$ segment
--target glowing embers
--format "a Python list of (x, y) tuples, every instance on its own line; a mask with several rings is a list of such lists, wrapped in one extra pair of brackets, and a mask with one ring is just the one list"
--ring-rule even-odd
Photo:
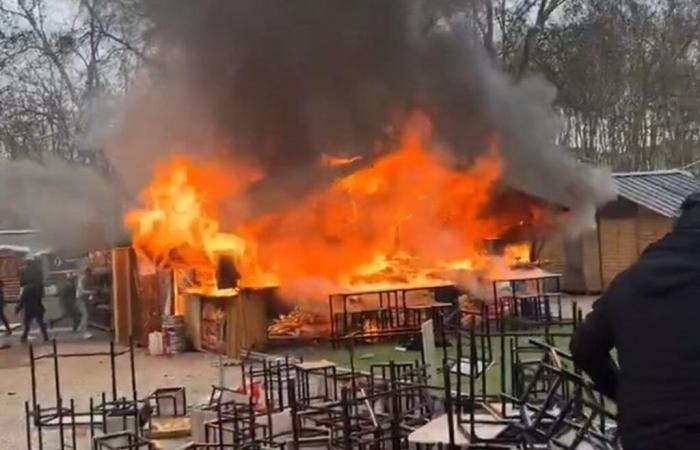
[(366, 342), (371, 343), (386, 338), (415, 335), (426, 320), (433, 320), (439, 330), (443, 315), (456, 309), (457, 289), (451, 285), (436, 285), (416, 286), (411, 288), (387, 289), (372, 291), (359, 291), (338, 293), (330, 295), (328, 300), (329, 318), (331, 325), (331, 337), (334, 341), (349, 337), (360, 338)]

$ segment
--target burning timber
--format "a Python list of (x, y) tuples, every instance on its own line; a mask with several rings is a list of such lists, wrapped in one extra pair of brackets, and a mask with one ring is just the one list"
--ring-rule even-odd
[[(328, 293), (344, 289), (373, 290), (400, 285), (413, 286), (455, 282), (444, 274), (454, 271), (487, 272), (493, 261), (487, 250), (489, 241), (498, 240), (515, 244), (512, 250), (517, 258), (531, 251), (530, 241), (553, 226), (563, 209), (500, 185), (503, 167), (496, 138), (486, 146), (485, 152), (468, 167), (457, 167), (444, 158), (422, 126), (408, 126), (394, 148), (381, 155), (370, 165), (361, 165), (316, 191), (264, 214), (251, 213), (228, 217), (221, 212), (224, 204), (246, 204), (257, 179), (243, 167), (233, 183), (231, 173), (219, 166), (182, 159), (166, 162), (157, 169), (153, 182), (144, 193), (142, 207), (128, 212), (126, 220), (132, 231), (135, 250), (158, 266), (188, 265), (214, 268), (222, 254), (231, 259), (238, 273), (240, 287), (279, 286), (287, 298), (320, 304)], [(511, 258), (506, 248), (504, 258)]]
[(318, 320), (313, 314), (303, 311), (298, 305), (288, 314), (281, 314), (278, 318), (274, 319), (272, 324), (267, 327), (269, 336), (289, 336), (314, 335), (318, 328), (314, 326)]
[[(414, 333), (424, 321), (442, 315), (458, 316), (458, 292), (441, 301), (436, 293), (449, 289), (474, 296), (496, 308), (489, 284), (504, 272), (529, 267), (534, 259), (532, 242), (557, 224), (565, 209), (500, 185), (503, 165), (496, 138), (469, 167), (456, 167), (443, 157), (424, 126), (407, 126), (394, 148), (378, 156), (371, 165), (343, 164), (350, 171), (317, 191), (265, 214), (242, 214), (229, 218), (222, 211), (224, 205), (248, 202), (248, 192), (263, 175), (242, 165), (235, 176), (219, 164), (208, 164), (180, 158), (160, 165), (149, 188), (143, 193), (143, 207), (128, 212), (126, 220), (133, 233), (133, 246), (143, 266), (154, 266), (155, 271), (171, 271), (175, 295), (167, 314), (186, 315), (194, 348), (234, 354), (247, 345), (264, 345), (268, 338), (339, 338), (355, 332), (369, 339)], [(273, 306), (257, 294), (274, 286), (287, 305), (298, 305), (298, 309)]]

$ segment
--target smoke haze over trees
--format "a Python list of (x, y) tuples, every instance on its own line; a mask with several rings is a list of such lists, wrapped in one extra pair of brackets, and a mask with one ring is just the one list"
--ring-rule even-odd
[[(437, 23), (445, 16), (459, 17), (472, 23), (473, 36), (497, 66), (517, 80), (527, 80), (532, 74), (542, 76), (557, 89), (552, 105), (564, 123), (556, 140), (578, 159), (623, 171), (684, 167), (700, 158), (700, 3), (694, 0), (435, 0), (430, 3)], [(163, 25), (152, 20), (159, 3), (152, 0), (0, 0), (0, 152), (7, 160), (29, 160), (46, 165), (56, 157), (72, 163), (89, 165), (107, 174), (114, 172), (103, 152), (108, 138), (122, 122), (123, 101), (167, 67), (158, 66), (158, 32)]]
[[(583, 160), (611, 166), (614, 170), (638, 170), (684, 166), (699, 158), (700, 124), (700, 4), (693, 0), (439, 0), (444, 12), (465, 14), (474, 24), (475, 33), (497, 64), (517, 78), (533, 73), (541, 74), (558, 89), (555, 105), (561, 112), (565, 123), (560, 141)], [(42, 153), (52, 153), (69, 160), (98, 163), (93, 151), (102, 147), (101, 136), (119, 103), (138, 75), (137, 69), (148, 64), (152, 26), (147, 16), (148, 0), (0, 0), (0, 151), (8, 158), (40, 159)]]

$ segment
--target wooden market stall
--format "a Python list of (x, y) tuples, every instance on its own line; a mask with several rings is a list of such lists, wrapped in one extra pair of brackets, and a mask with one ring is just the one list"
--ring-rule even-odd
[(267, 342), (267, 306), (274, 294), (274, 289), (243, 289), (233, 288), (202, 291), (189, 284), (190, 271), (175, 269), (159, 269), (136, 257), (131, 247), (113, 249), (113, 300), (115, 337), (118, 342), (127, 343), (131, 335), (138, 345), (147, 346), (149, 332), (164, 331), (175, 323), (184, 323), (184, 336), (189, 347), (199, 351), (208, 351), (237, 357), (242, 349), (261, 349)]
[(263, 349), (267, 342), (267, 305), (272, 294), (271, 289), (242, 289), (219, 292), (214, 295), (195, 291), (187, 293), (187, 305), (185, 315), (185, 321), (188, 334), (194, 349), (200, 351), (208, 351), (235, 357), (239, 357), (242, 349), (252, 349), (259, 350)]
[(620, 173), (613, 175), (619, 194), (617, 199), (599, 210), (596, 217), (597, 227), (579, 236), (569, 237), (564, 234), (551, 236), (540, 251), (541, 258), (551, 261), (549, 269), (563, 274), (563, 289), (570, 292), (598, 293), (605, 289), (617, 274), (629, 267), (650, 244), (661, 238), (672, 229), (674, 222), (680, 214), (680, 206), (688, 195), (700, 189), (700, 182), (689, 173), (678, 170), (667, 171)]

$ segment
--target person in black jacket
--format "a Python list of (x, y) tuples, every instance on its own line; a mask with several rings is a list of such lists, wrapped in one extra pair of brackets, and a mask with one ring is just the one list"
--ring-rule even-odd
[[(595, 302), (592, 311), (577, 330), (571, 344), (571, 350), (576, 364), (588, 374), (600, 391), (617, 402), (619, 411), (619, 430), (624, 450), (687, 450), (700, 448), (700, 192), (687, 197), (681, 208), (681, 215), (671, 232), (645, 250), (636, 263), (616, 277), (602, 297)], [(610, 353), (614, 347), (617, 351), (618, 365), (613, 360)]]
[(21, 341), (26, 343), (32, 321), (36, 321), (40, 328), (45, 342), (49, 340), (44, 317), (45, 310), (42, 303), (44, 291), (43, 275), (39, 260), (29, 260), (20, 278), (20, 285), (22, 288), (19, 304), (17, 305), (16, 312), (24, 311), (24, 327)]
[(4, 312), (5, 305), (4, 286), (4, 282), (0, 279), (0, 321), (2, 321), (6, 329), (6, 335), (12, 335), (12, 330), (8, 320)]
[(63, 280), (59, 285), (58, 294), (62, 312), (60, 316), (52, 319), (49, 322), (50, 327), (54, 327), (59, 322), (68, 317), (71, 319), (73, 327), (73, 331), (77, 331), (81, 321), (81, 315), (77, 305), (75, 281), (72, 277)]

